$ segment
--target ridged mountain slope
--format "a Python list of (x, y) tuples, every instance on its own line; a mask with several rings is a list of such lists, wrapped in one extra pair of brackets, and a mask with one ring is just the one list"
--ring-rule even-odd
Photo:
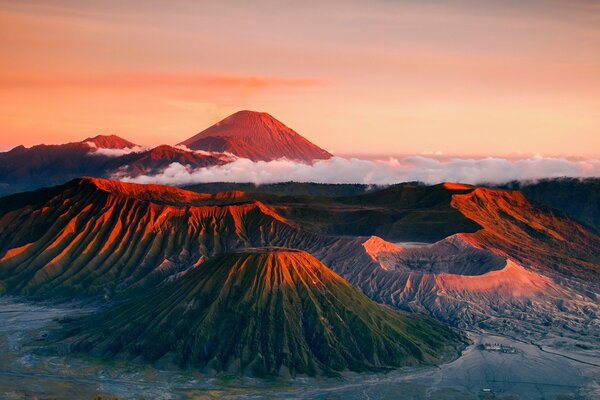
[[(120, 291), (138, 286), (153, 285), (176, 273), (202, 262), (205, 257), (228, 250), (251, 246), (264, 246), (274, 244), (283, 246), (307, 240), (302, 234), (264, 204), (256, 201), (224, 204), (221, 196), (203, 195), (165, 186), (130, 184), (93, 178), (83, 178), (59, 187), (0, 198), (0, 284), (5, 292), (54, 299), (105, 295), (109, 297)], [(227, 194), (226, 203), (236, 200)]]
[(534, 182), (514, 182), (508, 185), (521, 191), (526, 197), (540, 204), (562, 211), (571, 217), (585, 224), (594, 228), (596, 232), (600, 232), (600, 178), (588, 178), (584, 179), (572, 178), (558, 178), (554, 179), (545, 179)]

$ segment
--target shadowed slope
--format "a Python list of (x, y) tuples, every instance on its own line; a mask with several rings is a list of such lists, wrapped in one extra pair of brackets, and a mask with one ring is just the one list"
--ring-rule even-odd
[(356, 371), (379, 368), (437, 362), (454, 353), (460, 342), (457, 335), (435, 322), (413, 315), (400, 314), (373, 302), (308, 253), (284, 249), (257, 249), (219, 256), (190, 271), (176, 282), (161, 289), (148, 297), (75, 323), (72, 329), (72, 350), (112, 356), (123, 353), (131, 357), (142, 356), (146, 361), (177, 364), (182, 367), (260, 375), (285, 375), (329, 373), (348, 369)]
[(531, 183), (525, 182), (521, 183), (517, 182), (513, 182), (509, 186), (519, 190), (528, 198), (538, 203), (564, 212), (571, 217), (592, 227), (598, 232), (600, 232), (600, 178), (588, 178), (584, 179), (570, 178), (559, 178), (555, 179), (545, 179)]
[(268, 114), (259, 112), (247, 111), (239, 111), (183, 142), (181, 144), (195, 150), (201, 150), (232, 153), (239, 157), (248, 158), (255, 161), (268, 161), (283, 158), (308, 162), (320, 159), (330, 159), (331, 154), (315, 145)]
[(151, 149), (144, 149), (126, 140), (114, 135), (88, 138), (83, 141), (56, 145), (37, 145), (30, 148), (19, 146), (7, 152), (0, 152), (0, 195), (65, 183), (82, 176), (106, 177), (117, 176), (135, 176), (160, 173), (173, 162), (194, 168), (220, 165), (230, 161), (231, 156), (195, 152), (164, 145)]
[(100, 155), (90, 156), (90, 154), (98, 149), (103, 148), (114, 150), (119, 149), (132, 148), (136, 145), (124, 139), (114, 136), (98, 136), (86, 139), (82, 141), (56, 145), (48, 145), (42, 144), (27, 148), (23, 146), (19, 146), (7, 152), (0, 152), (0, 193), (13, 193), (18, 191), (60, 184), (72, 179), (86, 175), (100, 176), (105, 170), (105, 163), (112, 158)]
[(290, 220), (299, 222), (304, 228), (329, 234), (363, 236), (377, 235), (390, 241), (414, 241), (433, 242), (459, 232), (474, 232), (480, 229), (479, 225), (451, 206), (452, 195), (459, 193), (466, 193), (474, 189), (464, 186), (447, 186), (443, 184), (430, 186), (400, 184), (361, 195), (332, 198), (312, 197), (297, 197), (255, 196), (266, 203), (274, 206), (280, 203), (283, 207), (277, 211)]

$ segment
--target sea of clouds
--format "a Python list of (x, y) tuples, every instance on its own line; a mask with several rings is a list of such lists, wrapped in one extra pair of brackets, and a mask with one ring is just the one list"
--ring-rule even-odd
[(600, 159), (573, 159), (536, 156), (518, 159), (497, 158), (493, 157), (481, 158), (456, 158), (442, 159), (424, 156), (407, 156), (377, 160), (337, 157), (308, 164), (288, 160), (262, 161), (257, 162), (241, 158), (223, 165), (194, 169), (178, 163), (173, 163), (158, 175), (144, 175), (133, 177), (120, 174), (115, 174), (114, 178), (137, 183), (154, 183), (170, 185), (184, 185), (211, 182), (249, 182), (260, 184), (294, 181), (299, 182), (334, 183), (355, 183), (379, 185), (385, 185), (403, 182), (418, 181), (428, 184), (435, 184), (448, 181), (475, 184), (500, 184), (516, 180), (538, 180), (544, 178), (571, 177), (581, 178), (588, 177), (600, 177)]

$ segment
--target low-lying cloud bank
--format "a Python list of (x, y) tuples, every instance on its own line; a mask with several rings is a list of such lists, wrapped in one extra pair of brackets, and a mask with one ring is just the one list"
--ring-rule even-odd
[(107, 148), (97, 148), (92, 142), (87, 142), (92, 149), (87, 155), (93, 156), (97, 156), (114, 157), (114, 158), (126, 155), (133, 153), (138, 153), (143, 152), (148, 150), (148, 147), (137, 146), (130, 148), (120, 148), (115, 149)]
[(156, 183), (170, 185), (183, 185), (210, 182), (250, 182), (260, 184), (293, 181), (302, 182), (331, 183), (356, 183), (382, 185), (413, 181), (420, 181), (430, 185), (448, 181), (475, 184), (489, 183), (500, 184), (515, 180), (536, 180), (544, 178), (569, 177), (600, 177), (600, 160), (573, 160), (562, 158), (534, 157), (514, 160), (498, 158), (464, 159), (459, 158), (443, 160), (421, 156), (411, 156), (400, 158), (391, 158), (384, 160), (369, 160), (335, 157), (328, 160), (318, 161), (311, 165), (285, 160), (255, 162), (247, 159), (238, 159), (225, 165), (194, 169), (174, 162), (160, 174), (151, 176), (145, 175), (134, 177), (118, 175), (114, 178), (132, 182), (145, 183)]

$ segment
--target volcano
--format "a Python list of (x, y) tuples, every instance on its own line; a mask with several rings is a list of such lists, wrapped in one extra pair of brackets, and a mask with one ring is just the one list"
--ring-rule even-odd
[(308, 253), (302, 251), (277, 248), (262, 248), (221, 255), (190, 271), (177, 281), (155, 292), (150, 296), (75, 323), (70, 330), (72, 350), (113, 357), (120, 353), (132, 358), (141, 357), (147, 361), (190, 367), (206, 372), (221, 371), (259, 376), (280, 375), (284, 376), (330, 374), (347, 370), (360, 371), (437, 362), (454, 353), (461, 343), (460, 337), (449, 329), (424, 317), (399, 313), (372, 301)]
[(315, 145), (267, 113), (244, 110), (233, 114), (185, 141), (180, 144), (195, 150), (201, 150), (217, 152), (229, 152), (239, 157), (246, 158), (256, 161), (269, 161), (282, 158), (310, 163), (316, 160), (332, 158), (331, 154)]

